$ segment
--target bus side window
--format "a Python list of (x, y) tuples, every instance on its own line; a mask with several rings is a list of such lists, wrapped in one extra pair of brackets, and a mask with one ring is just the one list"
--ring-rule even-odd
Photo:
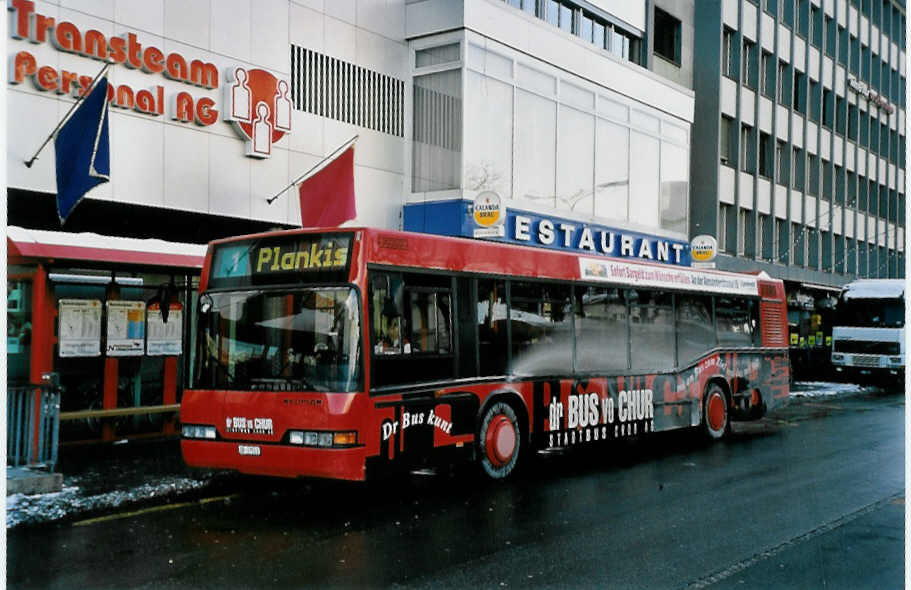
[(592, 371), (602, 372), (625, 371), (629, 366), (628, 354), (629, 346), (627, 319), (627, 306), (623, 291), (615, 288), (587, 287), (577, 287), (575, 300), (576, 304), (576, 369), (583, 372)]
[(672, 300), (673, 294), (637, 289), (627, 291), (630, 300), (631, 336), (631, 369), (636, 370), (660, 370), (669, 369), (675, 366), (675, 330)]
[(509, 300), (511, 337), (512, 343), (511, 372), (520, 375), (552, 375), (567, 374), (572, 371), (573, 340), (570, 289), (567, 284), (511, 282)]
[(715, 309), (718, 342), (720, 346), (736, 347), (751, 346), (753, 341), (753, 325), (754, 319), (750, 306), (752, 302), (742, 298), (728, 297), (717, 297)]
[(404, 350), (402, 338), (402, 311), (403, 283), (400, 275), (396, 273), (373, 273), (371, 281), (370, 312), (371, 316), (371, 344), (375, 354), (402, 354)]
[(408, 291), (410, 313), (408, 325), (410, 334), (403, 343), (405, 353), (428, 353), (447, 354), (451, 352), (451, 306), (449, 293), (439, 292)]
[(478, 279), (477, 286), (478, 355), (480, 363), (480, 376), (506, 375), (507, 370), (507, 363), (508, 351), (506, 317), (506, 296), (505, 283), (501, 280)]
[(715, 336), (712, 317), (712, 302), (710, 296), (682, 294), (677, 296), (676, 305), (677, 315), (676, 319), (677, 333), (678, 359), (681, 368), (689, 363), (696, 360), (715, 346)]

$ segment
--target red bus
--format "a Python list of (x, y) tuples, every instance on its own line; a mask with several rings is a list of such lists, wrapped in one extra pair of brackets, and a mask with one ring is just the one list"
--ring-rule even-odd
[(194, 382), (181, 399), (182, 451), (187, 465), (265, 475), (361, 480), (392, 467), (451, 461), (459, 456), (475, 460), (490, 478), (504, 478), (536, 450), (595, 444), (672, 429), (698, 427), (714, 439), (727, 434), (731, 420), (754, 419), (785, 402), (790, 392), (784, 284), (763, 274), (748, 275), (644, 263), (484, 241), (363, 228), (325, 230), (291, 230), (221, 240), (210, 244), (201, 278)]

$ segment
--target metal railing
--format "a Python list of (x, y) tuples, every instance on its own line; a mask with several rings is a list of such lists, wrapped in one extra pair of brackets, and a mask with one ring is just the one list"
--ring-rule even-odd
[(7, 462), (9, 466), (19, 467), (24, 466), (43, 467), (52, 471), (56, 464), (58, 456), (60, 404), (60, 393), (58, 388), (45, 385), (29, 385), (8, 387), (7, 406)]

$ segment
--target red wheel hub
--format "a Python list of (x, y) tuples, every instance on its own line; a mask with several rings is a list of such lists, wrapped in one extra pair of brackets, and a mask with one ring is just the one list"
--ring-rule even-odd
[(503, 415), (497, 415), (489, 423), (486, 435), (485, 442), (486, 453), (488, 459), (493, 465), (500, 466), (506, 465), (511, 459), (516, 448), (517, 438), (515, 429), (510, 419)]
[(723, 429), (725, 425), (725, 416), (726, 412), (724, 396), (716, 392), (709, 397), (707, 415), (710, 427), (715, 431), (719, 431)]

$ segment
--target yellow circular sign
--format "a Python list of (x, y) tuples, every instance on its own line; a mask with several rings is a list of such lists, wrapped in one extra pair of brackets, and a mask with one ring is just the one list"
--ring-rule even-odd
[(501, 201), (497, 194), (491, 191), (485, 191), (478, 194), (474, 200), (473, 215), (475, 222), (482, 227), (492, 227), (501, 221), (502, 215)]
[(693, 238), (690, 245), (691, 260), (699, 262), (709, 262), (715, 258), (717, 251), (717, 241), (713, 236), (707, 235), (701, 235)]

